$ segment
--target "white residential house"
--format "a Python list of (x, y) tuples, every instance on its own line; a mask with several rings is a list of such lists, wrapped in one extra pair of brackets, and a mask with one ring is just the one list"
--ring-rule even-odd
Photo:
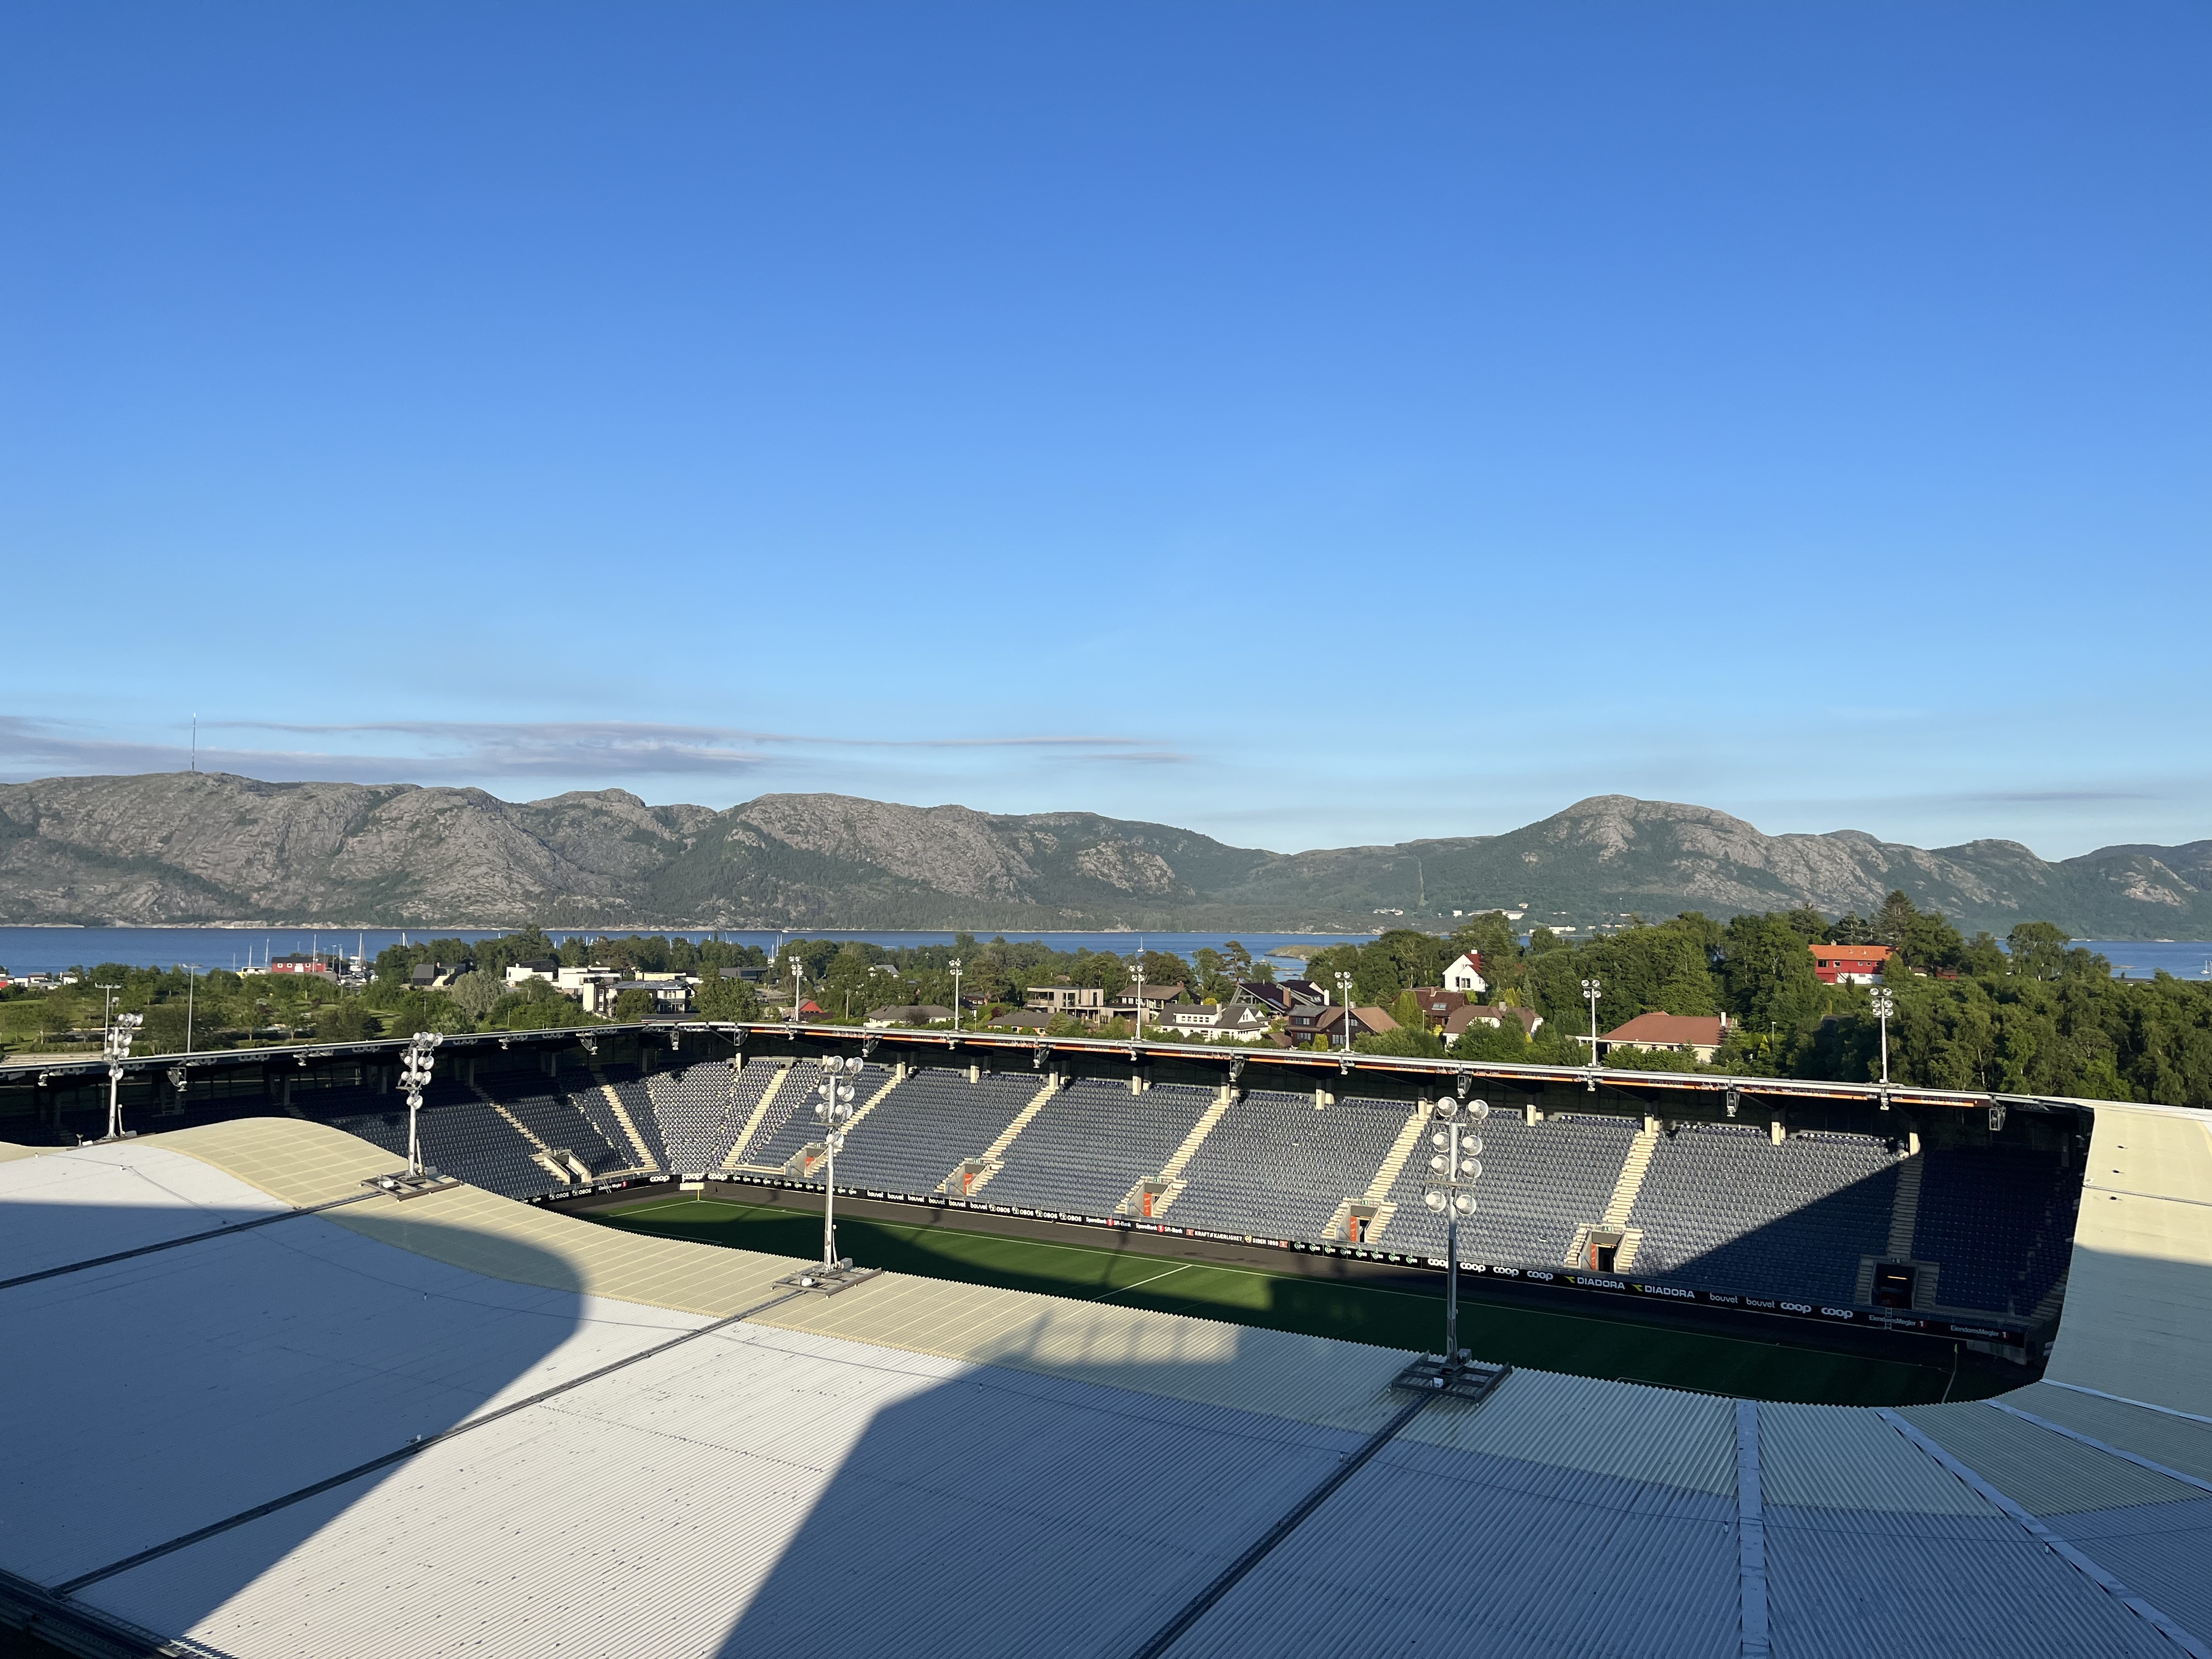
[(1249, 1042), (1265, 1036), (1269, 1024), (1267, 1012), (1255, 1004), (1241, 1000), (1225, 1005), (1176, 1005), (1168, 1008), (1163, 1024), (1170, 1024), (1180, 1033), (1200, 1037), (1208, 1042), (1224, 1040)]
[(1444, 969), (1441, 981), (1443, 989), (1477, 994), (1486, 993), (1489, 986), (1480, 971), (1481, 964), (1480, 952), (1471, 951), (1463, 953)]

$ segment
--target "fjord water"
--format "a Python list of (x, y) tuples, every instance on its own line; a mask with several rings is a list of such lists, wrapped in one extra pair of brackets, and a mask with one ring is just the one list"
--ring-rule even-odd
[[(234, 969), (252, 962), (318, 948), (351, 955), (360, 949), (371, 957), (392, 943), (453, 937), (472, 941), (498, 936), (501, 931), (442, 928), (374, 929), (0, 927), (0, 969), (17, 975), (110, 963), (163, 968), (189, 964), (203, 969)], [(1125, 954), (1144, 947), (1182, 956), (1236, 938), (1257, 957), (1283, 945), (1325, 945), (1372, 935), (1200, 933), (1117, 933), (1007, 932), (1009, 941), (1038, 940), (1064, 952), (1083, 948)], [(715, 930), (641, 927), (613, 931), (702, 940), (713, 937), (775, 952), (783, 941), (797, 939), (856, 939), (894, 947), (953, 944), (951, 932)], [(609, 930), (550, 930), (551, 939), (594, 938)]]
[[(452, 937), (471, 940), (498, 936), (500, 930), (441, 929), (367, 929), (0, 927), (0, 969), (18, 975), (113, 963), (143, 967), (195, 966), (203, 969), (234, 969), (248, 962), (315, 948), (373, 956), (394, 942)], [(1091, 950), (1125, 954), (1144, 947), (1188, 957), (1194, 951), (1236, 939), (1258, 957), (1288, 945), (1318, 945), (1373, 935), (1118, 931), (1115, 932), (1007, 932), (1010, 941), (1041, 941), (1059, 951)], [(2181, 980), (2212, 978), (2212, 941), (2091, 942), (2080, 941), (2110, 959), (2115, 974), (2144, 980), (2162, 970)], [(757, 945), (773, 955), (783, 941), (795, 939), (857, 939), (893, 947), (952, 944), (951, 932), (714, 930), (642, 928), (635, 932), (701, 940), (712, 937)], [(550, 938), (598, 937), (601, 930), (552, 930)]]

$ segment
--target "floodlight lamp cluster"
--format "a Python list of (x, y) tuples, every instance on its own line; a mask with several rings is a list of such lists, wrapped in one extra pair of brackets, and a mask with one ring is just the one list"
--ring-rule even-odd
[(135, 1036), (143, 1021), (143, 1014), (125, 1012), (115, 1015), (105, 1038), (104, 1053), (112, 1070), (119, 1073), (121, 1062), (128, 1059)]
[(840, 1143), (843, 1136), (837, 1131), (854, 1116), (857, 1090), (850, 1079), (857, 1076), (864, 1063), (857, 1057), (827, 1056), (820, 1062), (823, 1074), (815, 1091), (817, 1097), (813, 1113)]
[(1871, 1006), (1874, 1012), (1878, 1018), (1885, 1019), (1894, 1015), (1895, 1005), (1893, 992), (1887, 987), (1877, 987), (1871, 992)]
[(419, 1107), (421, 1091), (430, 1082), (434, 1067), (434, 1050), (442, 1041), (442, 1035), (435, 1032), (418, 1032), (412, 1039), (402, 1056), (399, 1081), (408, 1095), (410, 1105)]
[(1491, 1114), (1487, 1102), (1478, 1099), (1462, 1104), (1450, 1097), (1438, 1099), (1431, 1108), (1431, 1119), (1438, 1126), (1431, 1133), (1431, 1177), (1424, 1201), (1431, 1211), (1456, 1219), (1473, 1217), (1478, 1206), (1472, 1188), (1484, 1173), (1480, 1157), (1486, 1146), (1473, 1127)]

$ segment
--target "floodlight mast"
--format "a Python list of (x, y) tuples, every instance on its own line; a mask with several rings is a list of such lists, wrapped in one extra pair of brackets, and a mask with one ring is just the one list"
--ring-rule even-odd
[(951, 958), (948, 963), (953, 984), (952, 1030), (956, 1035), (959, 1032), (962, 1002), (961, 984), (963, 964), (960, 958)]
[(1343, 1012), (1343, 1048), (1347, 1054), (1352, 1050), (1352, 998), (1354, 976), (1351, 972), (1340, 970), (1334, 975), (1340, 994)]
[(143, 1015), (127, 1012), (115, 1015), (109, 1025), (104, 1045), (110, 1083), (109, 1119), (106, 1139), (113, 1140), (122, 1138), (119, 1112), (119, 1084), (125, 1069), (123, 1062), (128, 1059), (135, 1031), (143, 1024)]
[(1887, 1110), (1890, 1080), (1887, 1030), (1888, 1020), (1895, 1011), (1894, 994), (1887, 987), (1876, 987), (1871, 994), (1872, 1009), (1878, 1019), (1880, 1027), (1881, 1109)]
[(416, 1032), (403, 1054), (400, 1079), (406, 1091), (409, 1110), (408, 1173), (416, 1176), (423, 1173), (420, 1153), (419, 1113), (422, 1102), (422, 1091), (431, 1079), (434, 1064), (433, 1050), (442, 1042), (441, 1033)]
[(1483, 1173), (1480, 1158), (1485, 1145), (1473, 1127), (1491, 1114), (1487, 1102), (1478, 1099), (1462, 1104), (1450, 1097), (1442, 1097), (1431, 1106), (1430, 1117), (1437, 1127), (1431, 1133), (1431, 1177), (1425, 1182), (1425, 1203), (1445, 1217), (1447, 1266), (1444, 1360), (1456, 1364), (1463, 1357), (1457, 1338), (1459, 1256), (1456, 1231), (1461, 1218), (1473, 1217), (1477, 1206), (1473, 1189)]
[(863, 1063), (858, 1057), (842, 1058), (832, 1055), (820, 1061), (824, 1076), (817, 1086), (817, 1101), (814, 1112), (824, 1127), (823, 1143), (825, 1156), (823, 1266), (831, 1271), (842, 1265), (836, 1253), (834, 1218), (835, 1158), (845, 1141), (844, 1126), (854, 1117), (856, 1090), (845, 1078), (858, 1075)]
[(1601, 980), (1593, 977), (1581, 980), (1581, 986), (1583, 995), (1589, 1006), (1590, 1030), (1589, 1071), (1587, 1079), (1589, 1091), (1595, 1092), (1596, 1086), (1596, 1074), (1599, 1066), (1598, 1036), (1598, 1006), (1602, 992)]
[(1142, 1041), (1146, 1000), (1145, 995), (1146, 973), (1142, 953), (1133, 956), (1135, 991), (1133, 1008), (1133, 1041)]

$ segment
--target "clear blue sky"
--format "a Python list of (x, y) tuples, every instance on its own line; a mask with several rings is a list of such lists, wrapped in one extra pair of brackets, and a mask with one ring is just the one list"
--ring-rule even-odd
[(258, 775), (474, 783), (512, 799), (609, 785), (711, 805), (812, 788), (1005, 811), (1089, 807), (1279, 848), (1509, 829), (1596, 792), (1703, 802), (1777, 830), (1855, 827), (1923, 844), (2009, 836), (2049, 854), (2212, 835), (2212, 746), (2206, 742), (2212, 401), (2212, 13), (2201, 4), (1136, 5), (18, 5), (0, 30), (0, 776), (181, 766), (194, 710), (207, 763)]

